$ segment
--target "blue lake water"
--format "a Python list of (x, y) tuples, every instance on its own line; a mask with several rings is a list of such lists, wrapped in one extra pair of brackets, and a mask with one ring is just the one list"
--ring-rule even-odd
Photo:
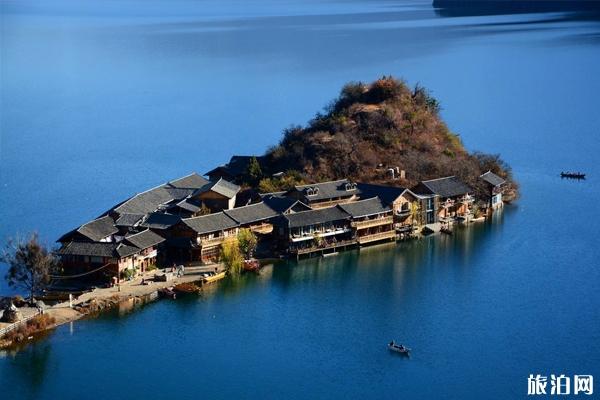
[[(204, 172), (235, 154), (260, 153), (278, 140), (283, 127), (305, 122), (351, 80), (369, 81), (388, 73), (428, 87), (442, 103), (444, 118), (469, 149), (500, 153), (511, 165), (522, 187), (522, 199), (505, 210), (495, 223), (474, 226), (455, 235), (346, 253), (331, 258), (279, 264), (256, 276), (222, 284), (200, 298), (151, 304), (134, 313), (108, 316), (63, 327), (19, 353), (0, 357), (1, 399), (154, 398), (525, 398), (528, 374), (593, 374), (600, 378), (600, 263), (598, 259), (600, 116), (598, 105), (600, 58), (600, 17), (581, 13), (548, 13), (468, 15), (437, 13), (428, 2), (355, 1), (10, 1), (0, 0), (0, 203), (0, 238), (36, 230), (49, 244), (62, 233), (95, 216), (131, 194), (192, 171)], [(415, 351), (409, 360), (390, 355), (384, 346), (392, 337), (408, 343)], [(590, 177), (585, 183), (558, 179), (561, 170), (584, 170)], [(0, 292), (11, 293), (2, 281)]]

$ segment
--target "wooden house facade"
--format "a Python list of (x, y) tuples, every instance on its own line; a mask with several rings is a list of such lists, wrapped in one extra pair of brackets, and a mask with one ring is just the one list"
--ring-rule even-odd
[(393, 211), (390, 207), (384, 206), (378, 197), (372, 198), (336, 206), (349, 215), (351, 219), (352, 237), (361, 246), (376, 242), (387, 241), (393, 241), (396, 237), (396, 232), (394, 226), (394, 218)]
[(336, 206), (292, 213), (279, 217), (275, 222), (276, 228), (274, 232), (279, 242), (280, 248), (284, 249), (291, 255), (297, 257), (317, 252), (323, 252), (356, 244), (352, 234), (352, 229), (349, 215)]
[(501, 208), (504, 205), (502, 197), (504, 188), (506, 181), (501, 177), (497, 175), (490, 171), (488, 171), (480, 176), (480, 180), (482, 180), (487, 188), (486, 197), (487, 198), (483, 199), (486, 203), (488, 209), (493, 210)]
[(429, 180), (420, 182), (412, 191), (417, 194), (422, 196), (429, 204), (425, 205), (427, 210), (435, 209), (437, 220), (445, 224), (451, 223), (457, 220), (468, 221), (472, 216), (472, 208), (474, 201), (474, 197), (470, 194), (474, 191), (464, 183), (454, 176)]
[(211, 214), (182, 220), (182, 222), (174, 227), (172, 232), (173, 236), (172, 244), (176, 245), (177, 241), (182, 242), (187, 244), (187, 246), (181, 246), (179, 254), (185, 261), (205, 263), (217, 262), (221, 254), (221, 246), (227, 239), (236, 240), (237, 238), (238, 228), (239, 224), (223, 212)]

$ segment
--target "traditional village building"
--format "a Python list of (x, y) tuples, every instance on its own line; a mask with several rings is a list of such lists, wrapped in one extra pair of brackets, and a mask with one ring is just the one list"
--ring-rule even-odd
[(286, 195), (301, 201), (312, 208), (319, 208), (330, 207), (335, 205), (358, 200), (360, 195), (360, 191), (357, 187), (356, 183), (351, 182), (347, 178), (342, 180), (295, 186), (292, 190), (288, 191)]
[(389, 207), (383, 205), (381, 199), (374, 197), (374, 198), (343, 204), (337, 206), (351, 217), (352, 236), (360, 246), (376, 242), (387, 241), (393, 241), (396, 237), (396, 232), (394, 228), (394, 221), (393, 210)]
[(145, 269), (149, 265), (155, 263), (158, 256), (158, 243), (147, 243), (165, 240), (154, 231), (166, 232), (171, 227), (180, 221), (180, 217), (163, 213), (172, 205), (181, 201), (209, 183), (206, 179), (194, 173), (135, 195), (106, 212), (103, 216), (85, 224), (61, 237), (58, 241), (63, 245), (57, 253), (63, 261), (66, 275), (80, 272), (85, 273), (101, 267), (96, 277), (109, 275), (119, 277), (123, 269)]
[(453, 175), (449, 177), (440, 178), (420, 182), (412, 191), (421, 196), (428, 202), (427, 207), (427, 213), (432, 209), (436, 211), (437, 219), (442, 223), (447, 224), (457, 220), (467, 221), (472, 216), (471, 209), (474, 199), (470, 194), (473, 190)]
[(289, 254), (298, 257), (316, 252), (323, 252), (353, 245), (357, 242), (352, 238), (352, 231), (350, 223), (350, 215), (337, 207), (331, 207), (298, 212), (283, 215), (275, 221), (276, 228), (274, 231), (282, 248), (287, 249)]
[(221, 245), (228, 239), (236, 239), (238, 231), (238, 222), (222, 212), (187, 219), (183, 219), (181, 223), (173, 227), (173, 239), (168, 242), (177, 249), (178, 255), (174, 255), (177, 259), (185, 261), (206, 263), (218, 261), (221, 253)]
[(245, 156), (233, 155), (228, 163), (217, 167), (205, 174), (212, 181), (218, 181), (220, 178), (231, 182), (242, 183), (242, 180), (248, 175), (251, 162), (255, 157), (261, 169), (264, 169), (265, 162), (264, 161), (264, 156)]
[(114, 277), (120, 279), (123, 273), (127, 269), (134, 271), (138, 270), (142, 272), (150, 265), (155, 265), (157, 261), (157, 248), (160, 243), (165, 242), (163, 238), (151, 231), (148, 230), (126, 237), (119, 243), (111, 242), (79, 242), (75, 241), (64, 244), (57, 253), (60, 258), (66, 276), (80, 275), (88, 280), (107, 281)]
[(237, 222), (240, 228), (247, 228), (256, 233), (261, 234), (268, 234), (272, 232), (273, 228), (272, 222), (270, 221), (281, 214), (263, 202), (259, 203), (253, 204), (224, 211), (225, 214), (232, 219)]
[(154, 212), (147, 215), (138, 225), (141, 228), (150, 229), (160, 234), (166, 238), (170, 236), (170, 232), (171, 228), (180, 223), (182, 218), (180, 216), (167, 213)]
[(122, 244), (132, 246), (139, 250), (132, 254), (129, 261), (131, 264), (126, 267), (135, 269), (145, 273), (149, 266), (156, 266), (158, 259), (158, 246), (165, 241), (165, 238), (149, 229), (148, 229), (141, 232), (127, 236), (123, 240)]
[(504, 179), (490, 171), (488, 171), (480, 176), (480, 178), (485, 184), (488, 189), (486, 196), (483, 200), (485, 200), (488, 208), (492, 210), (500, 208), (503, 206), (503, 201), (502, 197), (503, 191), (503, 187), (506, 182)]
[(216, 212), (224, 210), (228, 210), (234, 208), (236, 201), (236, 197), (240, 189), (240, 187), (221, 178), (221, 179), (206, 185), (194, 192), (190, 199), (198, 202), (199, 204), (203, 204), (210, 209), (211, 212)]
[[(361, 192), (361, 198), (369, 198), (376, 197), (380, 199), (383, 205), (392, 209), (394, 220), (394, 225), (397, 232), (403, 235), (410, 234), (416, 229), (423, 226), (428, 223), (427, 206), (427, 199), (416, 194), (406, 188), (373, 184), (359, 183), (358, 187)], [(430, 220), (434, 217), (433, 212), (430, 212)]]

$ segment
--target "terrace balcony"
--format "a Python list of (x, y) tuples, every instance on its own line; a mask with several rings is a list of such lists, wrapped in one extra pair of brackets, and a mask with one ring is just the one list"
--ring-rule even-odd
[(360, 246), (361, 245), (372, 242), (383, 240), (388, 240), (395, 239), (397, 233), (393, 230), (389, 230), (391, 231), (380, 232), (368, 235), (360, 236), (356, 239)]
[(387, 216), (387, 217), (372, 219), (371, 220), (355, 221), (351, 222), (351, 226), (357, 229), (358, 230), (384, 225), (392, 224), (393, 222), (393, 216)]
[(343, 240), (327, 242), (324, 242), (317, 246), (312, 246), (293, 248), (289, 248), (289, 253), (298, 256), (322, 251), (356, 245), (357, 241), (353, 239), (348, 240)]

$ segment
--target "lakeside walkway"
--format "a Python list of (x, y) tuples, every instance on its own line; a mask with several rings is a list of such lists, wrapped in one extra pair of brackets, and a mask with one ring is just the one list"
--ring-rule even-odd
[[(121, 284), (110, 288), (98, 288), (83, 294), (72, 301), (73, 308), (70, 307), (69, 301), (64, 302), (48, 307), (44, 309), (44, 314), (53, 317), (56, 321), (47, 329), (52, 329), (66, 323), (77, 320), (88, 314), (80, 312), (74, 308), (84, 305), (92, 300), (101, 301), (106, 301), (113, 300), (117, 302), (121, 302), (132, 298), (149, 296), (161, 289), (174, 286), (183, 283), (187, 283), (196, 282), (202, 279), (202, 274), (208, 272), (220, 272), (224, 271), (224, 264), (213, 264), (205, 266), (189, 267), (185, 269), (184, 275), (180, 277), (176, 277), (166, 282), (153, 281), (155, 274), (163, 271), (159, 269), (144, 273), (129, 281), (121, 282)], [(25, 318), (37, 314), (37, 309), (29, 307), (19, 308)], [(0, 329), (22, 324), (23, 320), (13, 324), (0, 323)], [(143, 279), (148, 284), (141, 284)]]

